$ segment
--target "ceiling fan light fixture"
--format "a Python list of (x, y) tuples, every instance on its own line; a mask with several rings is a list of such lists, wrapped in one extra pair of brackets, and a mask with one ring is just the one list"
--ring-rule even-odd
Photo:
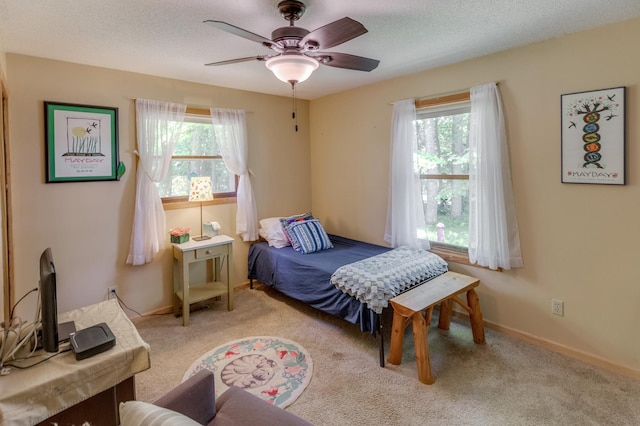
[(281, 55), (268, 59), (265, 64), (268, 69), (273, 72), (278, 79), (284, 82), (294, 84), (302, 82), (308, 79), (313, 72), (318, 68), (319, 63), (316, 59), (303, 55), (293, 55)]

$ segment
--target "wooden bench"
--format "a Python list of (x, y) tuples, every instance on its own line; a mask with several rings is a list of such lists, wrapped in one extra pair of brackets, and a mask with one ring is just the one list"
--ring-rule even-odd
[[(405, 328), (412, 323), (416, 359), (419, 379), (422, 383), (433, 384), (435, 380), (431, 371), (429, 355), (427, 334), (434, 305), (440, 304), (439, 328), (445, 330), (449, 329), (453, 304), (454, 301), (464, 308), (469, 314), (474, 342), (478, 344), (485, 344), (485, 339), (483, 321), (479, 303), (479, 299), (474, 289), (479, 285), (479, 279), (450, 271), (431, 280), (425, 284), (414, 288), (390, 300), (394, 313), (392, 326), (390, 350), (388, 360), (390, 364), (397, 365), (401, 364)], [(458, 296), (466, 292), (467, 304)]]

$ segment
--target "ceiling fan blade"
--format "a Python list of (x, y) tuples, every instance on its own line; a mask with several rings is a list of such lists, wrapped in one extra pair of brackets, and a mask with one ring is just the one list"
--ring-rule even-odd
[(324, 65), (339, 68), (370, 72), (377, 67), (380, 62), (379, 60), (358, 56), (342, 53), (323, 52), (320, 54), (312, 56), (314, 58)]
[(240, 58), (229, 60), (214, 62), (205, 64), (205, 66), (214, 66), (225, 65), (244, 62), (256, 60), (261, 61), (265, 61), (271, 57), (272, 56), (265, 55), (261, 55), (263, 56), (256, 56)]
[(222, 30), (227, 32), (241, 37), (264, 45), (268, 47), (274, 46), (275, 44), (273, 41), (257, 34), (251, 32), (235, 26), (222, 21), (208, 20), (203, 21), (203, 22)]
[(304, 36), (300, 42), (300, 47), (309, 44), (316, 46), (315, 49), (327, 49), (339, 45), (368, 32), (366, 28), (359, 22), (347, 17), (341, 19), (328, 24), (317, 29)]

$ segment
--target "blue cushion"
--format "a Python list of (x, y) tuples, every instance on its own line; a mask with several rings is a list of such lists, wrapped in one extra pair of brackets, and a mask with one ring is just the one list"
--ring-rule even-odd
[(295, 250), (304, 254), (311, 253), (326, 249), (333, 248), (333, 246), (327, 234), (323, 228), (319, 220), (315, 219), (291, 223), (286, 229), (291, 237), (292, 246)]
[(280, 222), (281, 222), (284, 233), (289, 243), (292, 243), (292, 238), (288, 231), (288, 227), (291, 223), (314, 219), (314, 218), (310, 212), (306, 212), (308, 213), (294, 215), (289, 217), (284, 217), (280, 218)]

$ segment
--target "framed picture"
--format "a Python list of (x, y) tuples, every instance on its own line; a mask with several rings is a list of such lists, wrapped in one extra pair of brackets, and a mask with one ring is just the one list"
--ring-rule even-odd
[(561, 95), (562, 127), (561, 131), (562, 183), (574, 183), (620, 185), (625, 185), (625, 87), (614, 88)]
[(46, 183), (119, 180), (118, 168), (118, 109), (110, 107), (92, 106), (44, 101), (45, 123)]

